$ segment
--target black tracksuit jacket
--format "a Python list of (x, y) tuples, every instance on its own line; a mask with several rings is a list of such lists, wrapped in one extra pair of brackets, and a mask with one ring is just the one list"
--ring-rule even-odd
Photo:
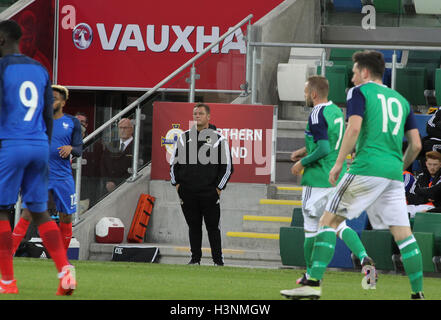
[(200, 132), (194, 127), (182, 134), (175, 145), (174, 153), (170, 161), (170, 172), (172, 185), (180, 184), (180, 188), (185, 189), (185, 191), (198, 196), (205, 196), (212, 195), (216, 188), (223, 190), (226, 186), (233, 172), (233, 167), (231, 155), (227, 139), (216, 131), (214, 126), (210, 125), (209, 129), (205, 129)]

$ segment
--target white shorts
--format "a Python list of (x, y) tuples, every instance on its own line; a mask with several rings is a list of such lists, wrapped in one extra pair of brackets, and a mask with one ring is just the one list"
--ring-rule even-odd
[(304, 219), (304, 230), (310, 232), (317, 232), (318, 230), (319, 221), (325, 210), (327, 203), (335, 191), (335, 187), (327, 188), (320, 188), (305, 186), (302, 192), (302, 211)]
[(363, 211), (366, 211), (373, 229), (387, 229), (391, 226), (410, 226), (407, 210), (404, 183), (400, 181), (377, 177), (354, 175), (345, 172), (345, 174), (336, 188), (335, 193), (331, 198), (326, 207), (326, 211), (333, 213), (348, 219), (358, 218)]

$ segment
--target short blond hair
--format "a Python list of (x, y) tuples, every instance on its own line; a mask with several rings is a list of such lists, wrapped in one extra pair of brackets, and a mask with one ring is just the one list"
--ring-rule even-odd
[(329, 82), (326, 77), (319, 75), (314, 75), (316, 76), (312, 76), (307, 79), (307, 84), (310, 90), (316, 91), (316, 92), (320, 98), (327, 98), (329, 93)]
[(69, 90), (65, 87), (61, 85), (52, 85), (52, 89), (58, 92), (63, 95), (64, 99), (64, 100), (68, 100), (69, 96)]

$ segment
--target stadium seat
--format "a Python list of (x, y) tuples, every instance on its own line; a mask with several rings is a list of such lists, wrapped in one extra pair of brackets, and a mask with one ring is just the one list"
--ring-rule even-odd
[(441, 69), (437, 68), (435, 71), (435, 94), (436, 100), (438, 105), (441, 105)]
[[(391, 87), (391, 82), (392, 68), (391, 63), (392, 65), (392, 59), (394, 50), (378, 50), (383, 53), (385, 62), (386, 62), (386, 67), (385, 72), (383, 76), (383, 83), (389, 87)], [(396, 51), (397, 59), (397, 63), (402, 63), (403, 51), (399, 50)]]
[(282, 264), (288, 266), (298, 266), (305, 267), (304, 254), (303, 243), (304, 245), (304, 231), (303, 227), (281, 227), (280, 230), (279, 244), (280, 246), (280, 253)]
[[(383, 53), (385, 62), (388, 63), (392, 63), (392, 58), (394, 50), (378, 50)], [(397, 61), (399, 64), (401, 60), (403, 55), (403, 51), (399, 50), (396, 50), (397, 60)]]
[(277, 85), (279, 97), (280, 101), (304, 101), (304, 85), (307, 79), (311, 74), (309, 74), (307, 65), (293, 64), (278, 64), (277, 77)]
[(423, 263), (423, 272), (435, 272), (435, 267), (433, 263), (432, 259), (435, 254), (434, 239), (434, 234), (426, 232), (413, 232), (414, 236), (419, 246), (422, 255)]
[(402, 5), (402, 1), (400, 0), (386, 0), (388, 1), (382, 0), (374, 0), (374, 2), (373, 3), (376, 9), (377, 13), (386, 13), (399, 14), (403, 12)]
[[(344, 242), (344, 241), (337, 237), (335, 252), (333, 258), (328, 266), (328, 267), (333, 268), (354, 268), (353, 262), (351, 258), (351, 251)], [(362, 231), (365, 229), (368, 223), (368, 218), (366, 212), (363, 212), (358, 219), (346, 220), (346, 224), (356, 232), (360, 236)]]
[(304, 224), (304, 220), (301, 208), (294, 208), (293, 211), (291, 223), (292, 228), (293, 227), (302, 227), (303, 229)]
[(407, 68), (397, 69), (396, 72), (396, 85), (395, 89), (400, 93), (413, 105), (426, 105), (426, 99), (424, 95), (424, 91), (427, 87), (427, 70), (422, 67), (405, 67)]
[(421, 114), (415, 114), (415, 116), (417, 127), (421, 136), (422, 137), (428, 136), (427, 135), (426, 126), (428, 121), (431, 117), (433, 115)]
[(441, 2), (438, 0), (414, 0), (415, 10), (417, 14), (428, 14), (432, 15), (441, 14)]
[(360, 51), (356, 49), (332, 49), (330, 53), (329, 61), (333, 62), (334, 66), (338, 65), (342, 65), (347, 67), (348, 82), (347, 85), (349, 87), (353, 86), (351, 81), (353, 73), (352, 71), (353, 65), (352, 57), (355, 52)]
[(410, 50), (407, 63), (407, 67), (421, 67), (426, 69), (427, 75), (427, 85), (425, 89), (434, 90), (435, 88), (434, 81), (435, 83), (435, 75), (436, 69), (440, 68), (441, 62), (441, 52), (431, 51), (422, 51)]
[(350, 71), (351, 70), (353, 65), (352, 58), (353, 54), (360, 50), (352, 49), (340, 49), (336, 48), (331, 50), (329, 60), (333, 62), (335, 66), (336, 65), (344, 65), (348, 67)]
[[(348, 87), (348, 70), (347, 66), (343, 65), (334, 65), (334, 66), (326, 68), (326, 77), (329, 82), (329, 92), (328, 99), (332, 101), (337, 104), (341, 104), (346, 103), (346, 90)], [(321, 74), (321, 67), (318, 67), (317, 74)]]
[(413, 229), (414, 232), (426, 232), (433, 233), (434, 237), (435, 244), (434, 253), (437, 256), (441, 256), (441, 213), (421, 212), (417, 212), (415, 216), (414, 224)]
[(335, 11), (342, 12), (359, 12), (360, 14), (362, 7), (361, 0), (335, 0), (333, 1), (334, 9)]
[(366, 229), (369, 223), (369, 220), (366, 212), (365, 211), (356, 219), (348, 220), (346, 221), (347, 225), (355, 231), (360, 232)]
[[(280, 253), (283, 265), (298, 266), (305, 266), (303, 246), (304, 240), (303, 217), (301, 208), (294, 208), (290, 227), (280, 227)], [(335, 252), (333, 258), (328, 267), (335, 268), (353, 268), (350, 250), (341, 239), (337, 238)], [(359, 218), (347, 221), (347, 225), (357, 232), (359, 235), (366, 228), (368, 221), (365, 211)]]
[(304, 85), (308, 77), (315, 74), (317, 61), (321, 61), (322, 52), (325, 50), (321, 48), (292, 48), (290, 54), (288, 63), (282, 63), (278, 64), (277, 78), (277, 82), (279, 97), (280, 101), (304, 101)]
[(377, 269), (382, 270), (394, 270), (394, 266), (392, 260), (392, 254), (398, 254), (399, 252), (398, 248), (389, 230), (362, 230), (361, 240), (368, 254), (374, 261)]
[(326, 50), (322, 48), (292, 48), (290, 52), (290, 56), (288, 62), (288, 63), (301, 64), (306, 64), (315, 70), (317, 60), (319, 62), (321, 61), (322, 53)]

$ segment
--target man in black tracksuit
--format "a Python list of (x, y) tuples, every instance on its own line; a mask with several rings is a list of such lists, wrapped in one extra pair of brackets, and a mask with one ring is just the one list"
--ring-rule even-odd
[(182, 134), (176, 143), (174, 153), (170, 161), (171, 167), (170, 172), (172, 185), (176, 186), (177, 191), (181, 201), (181, 205), (184, 216), (189, 228), (189, 237), (192, 256), (189, 264), (200, 264), (202, 253), (201, 249), (202, 241), (202, 219), (205, 223), (214, 264), (222, 267), (223, 262), (220, 227), (220, 195), (230, 178), (233, 171), (232, 161), (227, 139), (216, 131), (214, 126), (209, 124), (210, 116), (210, 109), (208, 105), (198, 103), (193, 110), (193, 119), (196, 124), (189, 130)]
[(441, 153), (434, 151), (430, 151), (426, 153), (426, 162), (422, 172), (415, 177), (415, 181), (408, 192), (406, 192), (406, 198), (409, 205), (414, 205), (429, 204), (435, 207), (426, 211), (428, 212), (441, 212)]

